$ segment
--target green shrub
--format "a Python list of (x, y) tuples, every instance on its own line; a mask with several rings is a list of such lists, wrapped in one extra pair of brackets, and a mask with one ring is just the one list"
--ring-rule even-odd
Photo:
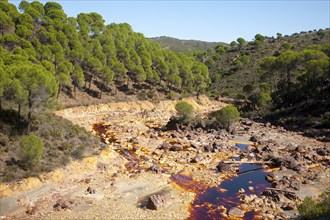
[(38, 136), (31, 134), (33, 135), (28, 135), (22, 138), (22, 139), (19, 146), (19, 153), (21, 161), (28, 167), (30, 168), (41, 160), (44, 146), (43, 142)]
[(181, 119), (185, 121), (191, 119), (194, 112), (194, 110), (193, 106), (188, 103), (183, 101), (180, 101), (176, 104), (175, 108), (180, 118)]
[(302, 203), (297, 206), (302, 219), (315, 219), (320, 216), (328, 214), (329, 216), (330, 212), (330, 196), (329, 192), (327, 192), (322, 195), (322, 201), (318, 202), (314, 201), (311, 197), (306, 197)]
[(168, 98), (172, 100), (175, 100), (177, 98), (177, 94), (172, 90), (168, 92)]
[(220, 124), (224, 128), (228, 130), (230, 126), (239, 120), (240, 116), (240, 114), (235, 106), (233, 106), (229, 105), (229, 106), (224, 107), (215, 113), (214, 115), (216, 119)]
[(257, 102), (258, 106), (263, 107), (265, 107), (272, 99), (270, 95), (269, 94), (269, 93), (262, 92), (262, 94), (261, 92), (257, 99)]

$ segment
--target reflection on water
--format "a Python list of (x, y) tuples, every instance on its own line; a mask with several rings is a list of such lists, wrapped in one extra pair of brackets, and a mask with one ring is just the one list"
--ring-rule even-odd
[[(191, 205), (190, 211), (191, 215), (188, 219), (226, 219), (226, 214), (230, 209), (239, 205), (240, 202), (238, 190), (244, 189), (246, 195), (255, 194), (258, 196), (268, 187), (270, 187), (270, 183), (265, 180), (265, 172), (260, 165), (250, 164), (242, 164), (239, 168), (238, 175), (224, 181), (217, 187), (207, 187), (204, 183), (198, 182), (193, 180), (192, 176), (185, 176), (181, 174), (172, 175), (172, 180), (177, 184), (189, 191), (197, 193), (195, 199)], [(244, 214), (244, 219), (254, 219), (255, 212), (251, 211)], [(242, 144), (238, 146), (241, 149), (245, 149), (247, 145)]]

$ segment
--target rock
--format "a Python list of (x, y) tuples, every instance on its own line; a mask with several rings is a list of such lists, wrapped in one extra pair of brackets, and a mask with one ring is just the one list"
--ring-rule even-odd
[(263, 190), (262, 195), (263, 195), (267, 197), (272, 197), (278, 193), (276, 191), (271, 189), (268, 189), (264, 191)]
[(284, 203), (281, 207), (282, 209), (286, 211), (291, 210), (295, 210), (296, 207), (294, 203), (292, 202), (287, 202), (289, 203)]
[(89, 186), (86, 191), (90, 194), (95, 194), (96, 192), (96, 190)]
[(159, 173), (161, 172), (161, 168), (156, 164), (153, 164), (149, 169), (149, 170), (154, 172)]
[(298, 145), (295, 150), (300, 153), (308, 152), (307, 151), (307, 147), (304, 145)]
[(270, 160), (272, 166), (279, 167), (284, 166), (287, 162), (284, 158), (276, 157), (272, 157)]
[(130, 138), (129, 142), (133, 143), (134, 144), (139, 144), (139, 141), (137, 137), (134, 137)]
[(104, 163), (98, 162), (97, 165), (97, 169), (98, 171), (102, 171), (106, 172), (108, 168), (108, 165)]
[(190, 162), (193, 163), (197, 163), (203, 160), (203, 156), (200, 154), (199, 153), (196, 157), (192, 158)]
[(231, 209), (230, 209), (228, 213), (230, 217), (231, 216), (234, 217), (243, 218), (244, 216), (244, 211), (236, 207), (235, 207)]
[(289, 168), (295, 171), (299, 171), (301, 169), (300, 164), (295, 161), (296, 160), (291, 160), (289, 166)]
[(263, 148), (262, 149), (263, 152), (274, 152), (274, 148), (272, 147), (268, 144), (268, 145)]
[(163, 144), (158, 148), (165, 150), (169, 150), (171, 147), (172, 146), (168, 143), (167, 142), (163, 142)]
[(324, 148), (320, 148), (316, 150), (317, 154), (321, 156), (325, 156), (330, 154), (330, 152), (329, 148), (323, 147)]
[(296, 190), (300, 190), (301, 185), (299, 184), (301, 183), (296, 180), (292, 180), (290, 184), (290, 187)]
[(211, 145), (205, 145), (204, 147), (204, 151), (207, 152), (212, 152), (213, 150), (213, 146)]
[(30, 215), (36, 215), (36, 214), (38, 210), (37, 206), (28, 206), (26, 209), (26, 213)]
[(297, 152), (293, 152), (291, 155), (294, 159), (298, 161), (302, 160), (302, 156), (301, 153)]
[(255, 142), (261, 141), (259, 140), (262, 138), (256, 135), (253, 135), (252, 137), (251, 135), (250, 141)]
[(280, 219), (289, 219), (289, 216), (284, 212), (280, 212), (282, 213), (277, 214), (277, 217)]
[(248, 126), (252, 126), (253, 122), (251, 120), (247, 119), (243, 118), (245, 119), (242, 119), (242, 124)]
[(240, 193), (238, 194), (244, 194), (245, 192), (246, 191), (242, 188), (241, 189), (240, 188), (238, 192)]
[(294, 151), (297, 147), (295, 144), (291, 143), (290, 143), (286, 146), (286, 150), (289, 151)]
[(275, 177), (274, 173), (268, 173), (265, 175), (265, 179), (269, 182), (274, 182), (275, 181)]
[(148, 209), (157, 210), (158, 210), (166, 205), (167, 200), (168, 202), (169, 195), (167, 194), (158, 194), (150, 196), (148, 200), (147, 207)]
[(236, 167), (235, 169), (234, 165), (225, 163), (224, 162), (220, 162), (217, 166), (216, 168), (217, 168), (219, 172), (231, 172), (236, 171)]
[(62, 209), (71, 209), (71, 208), (74, 203), (74, 201), (69, 201), (62, 198), (58, 200), (57, 201), (53, 206), (53, 209), (57, 211), (60, 211)]
[(183, 150), (183, 146), (180, 144), (174, 144), (170, 149), (170, 151), (182, 151)]
[(298, 197), (294, 192), (290, 192), (286, 191), (284, 194), (284, 196), (288, 198), (289, 199), (294, 201), (298, 199)]

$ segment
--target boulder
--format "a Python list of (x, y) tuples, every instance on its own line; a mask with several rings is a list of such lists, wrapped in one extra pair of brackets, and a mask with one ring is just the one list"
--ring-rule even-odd
[(236, 167), (234, 165), (225, 163), (224, 162), (220, 162), (216, 167), (217, 168), (219, 172), (231, 172), (236, 171)]
[(243, 218), (244, 216), (244, 211), (236, 207), (235, 207), (231, 209), (230, 209), (228, 213), (229, 215), (230, 216), (238, 218)]
[(166, 204), (169, 198), (169, 194), (158, 194), (150, 196), (148, 200), (147, 207), (149, 209), (155, 210), (159, 210), (159, 209), (164, 207)]

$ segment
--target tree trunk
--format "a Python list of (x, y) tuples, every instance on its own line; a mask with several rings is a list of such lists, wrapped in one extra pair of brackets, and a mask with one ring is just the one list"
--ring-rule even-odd
[(28, 128), (27, 132), (29, 133), (31, 130), (31, 124), (32, 108), (32, 102), (31, 93), (29, 90), (28, 99)]
[(57, 100), (59, 96), (62, 88), (63, 87), (59, 84), (58, 94), (57, 95)]
[(21, 114), (21, 105), (19, 102), (18, 107), (18, 116), (17, 121), (19, 129), (20, 128)]
[(74, 86), (74, 99), (76, 99), (76, 86)]
[(91, 79), (90, 80), (88, 89), (90, 90), (93, 79), (93, 76), (91, 74)]
[(0, 120), (2, 120), (2, 97), (0, 97)]

